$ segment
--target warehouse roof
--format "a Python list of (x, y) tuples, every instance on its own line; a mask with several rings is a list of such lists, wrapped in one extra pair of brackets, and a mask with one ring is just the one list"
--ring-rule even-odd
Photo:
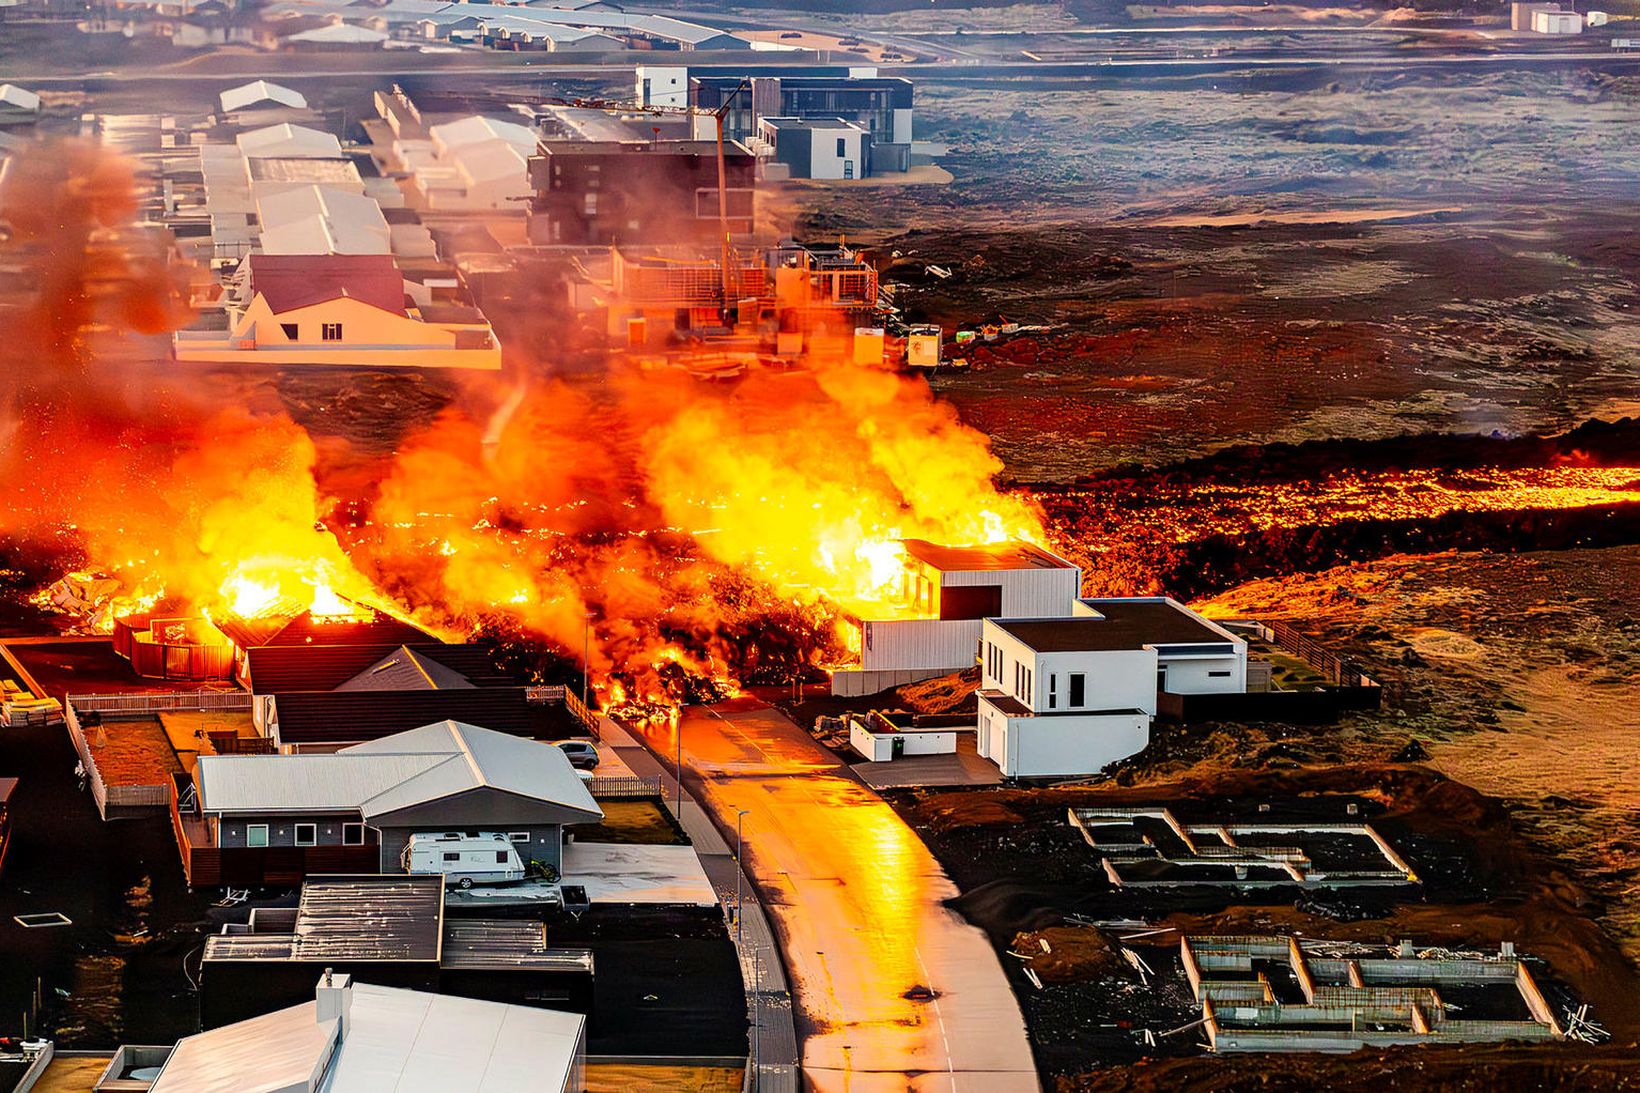
[(221, 109), (226, 112), (236, 111), (265, 102), (270, 102), (297, 109), (306, 109), (307, 103), (306, 98), (297, 91), (263, 80), (257, 80), (222, 92), (219, 97)]
[(1016, 540), (1001, 543), (960, 546), (936, 544), (918, 539), (909, 539), (901, 541), (906, 554), (939, 571), (960, 572), (1047, 569), (1075, 569), (1072, 564), (1031, 543)]
[(1038, 652), (1138, 650), (1152, 645), (1202, 644), (1227, 645), (1238, 641), (1179, 603), (1165, 598), (1119, 598), (1082, 601), (1098, 614), (1044, 619), (993, 619), (996, 626)]
[(282, 123), (241, 133), (236, 139), (236, 145), (247, 158), (298, 158), (331, 159), (341, 158), (342, 154), (340, 143), (334, 134), (304, 126)]
[(537, 133), (529, 126), (479, 115), (472, 116), (433, 126), (429, 129), (429, 135), (434, 142), (446, 149), (455, 149), (470, 145), (496, 140), (532, 150), (537, 140)]
[(429, 1093), (456, 1088), (485, 1092), (522, 1089), (567, 1090), (583, 1049), (586, 1019), (576, 1014), (351, 982), (339, 975), (336, 983), (350, 993), (346, 1036), (335, 1018), (320, 1020), (313, 1001), (184, 1038), (177, 1044), (151, 1088), (151, 1093), (221, 1093), (232, 1090), (321, 1089), (326, 1093), (358, 1093), (390, 1089), (402, 1093)]
[(286, 190), (260, 195), (256, 201), (260, 224), (262, 249), (267, 254), (391, 254), (391, 230), (375, 199), (346, 190), (315, 184), (308, 184)]

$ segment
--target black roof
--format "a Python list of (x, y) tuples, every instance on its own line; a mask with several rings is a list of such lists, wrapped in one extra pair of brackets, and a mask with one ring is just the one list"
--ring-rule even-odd
[(1137, 650), (1146, 646), (1197, 643), (1228, 645), (1233, 641), (1206, 624), (1182, 606), (1164, 599), (1102, 599), (1085, 601), (1100, 613), (1100, 617), (1089, 616), (1020, 620), (996, 620), (996, 625), (1037, 652)]
[(291, 691), (276, 695), (279, 739), (286, 744), (354, 743), (374, 740), (448, 719), (518, 736), (540, 739), (561, 739), (576, 735), (579, 725), (562, 703), (530, 699), (525, 686), (466, 689), (395, 691)]
[(918, 539), (902, 540), (902, 547), (906, 554), (940, 571), (960, 572), (1039, 569), (1074, 569), (1070, 563), (1033, 544), (1017, 540), (991, 544), (963, 545), (937, 544)]
[(301, 644), (295, 645), (274, 644), (246, 649), (249, 683), (253, 692), (264, 694), (303, 691), (332, 691), (403, 647), (446, 666), (478, 687), (521, 685), (524, 681), (495, 667), (492, 648), (475, 644), (448, 644), (423, 642), (340, 645)]
[(273, 645), (398, 645), (438, 641), (435, 637), (410, 623), (381, 612), (372, 612), (371, 617), (340, 619), (328, 616), (316, 616), (309, 610), (289, 615), (267, 615), (250, 618), (231, 616), (212, 620), (214, 625), (242, 649)]

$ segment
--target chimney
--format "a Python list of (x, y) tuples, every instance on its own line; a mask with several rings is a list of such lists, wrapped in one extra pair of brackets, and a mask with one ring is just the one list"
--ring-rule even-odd
[(350, 1028), (351, 991), (352, 981), (350, 973), (335, 974), (332, 969), (326, 968), (316, 990), (316, 1020), (321, 1022), (338, 1019), (340, 1026), (339, 1040), (345, 1040)]

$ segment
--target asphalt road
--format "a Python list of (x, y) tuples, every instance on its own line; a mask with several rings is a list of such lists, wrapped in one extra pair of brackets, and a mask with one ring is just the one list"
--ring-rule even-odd
[(911, 829), (885, 803), (841, 770), (837, 760), (776, 710), (748, 698), (708, 707), (690, 707), (678, 727), (655, 725), (641, 734), (658, 755), (673, 755), (681, 730), (686, 783), (697, 800), (731, 830), (738, 810), (748, 810), (744, 828), (748, 865), (781, 938), (797, 1004), (804, 1076), (810, 1088), (821, 1090), (942, 1090), (995, 1093), (1039, 1089), (1020, 1011), (986, 936), (942, 904), (958, 891)]

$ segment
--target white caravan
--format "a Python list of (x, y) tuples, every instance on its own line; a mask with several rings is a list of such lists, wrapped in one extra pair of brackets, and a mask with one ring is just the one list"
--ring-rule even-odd
[(508, 836), (501, 833), (466, 834), (458, 832), (412, 834), (400, 860), (406, 873), (419, 874), (443, 873), (447, 884), (467, 889), (475, 884), (496, 884), (520, 880), (525, 877), (524, 865)]

